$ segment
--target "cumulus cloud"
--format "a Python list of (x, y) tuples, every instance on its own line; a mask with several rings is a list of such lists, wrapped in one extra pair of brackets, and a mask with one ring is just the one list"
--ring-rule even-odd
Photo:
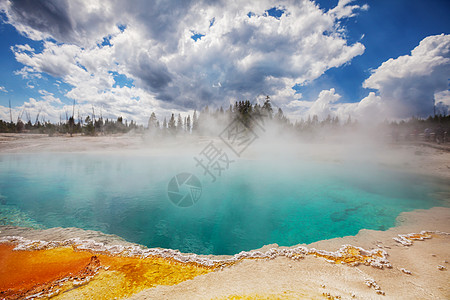
[(4, 86), (0, 86), (0, 92), (8, 93), (8, 92)]
[[(297, 99), (292, 88), (295, 84), (307, 84), (319, 77), (329, 69), (343, 65), (364, 52), (364, 46), (359, 42), (351, 44), (346, 40), (345, 29), (341, 24), (340, 19), (352, 17), (361, 9), (366, 9), (347, 0), (339, 2), (337, 7), (327, 12), (322, 10), (312, 1), (277, 1), (265, 0), (252, 3), (245, 1), (159, 1), (150, 3), (144, 0), (126, 1), (37, 0), (33, 1), (5, 1), (3, 6), (8, 22), (30, 38), (43, 41), (44, 51), (37, 53), (27, 45), (16, 46), (12, 49), (17, 61), (25, 66), (15, 73), (27, 79), (33, 78), (38, 79), (39, 74), (46, 73), (72, 86), (65, 96), (81, 102), (87, 101), (116, 111), (122, 105), (141, 107), (132, 111), (138, 114), (144, 113), (143, 105), (150, 105), (149, 110), (191, 110), (208, 104), (219, 105), (245, 99), (252, 99), (263, 92), (276, 98), (279, 103), (286, 104)], [(113, 74), (120, 74), (134, 82), (132, 87), (117, 87)], [(275, 7), (281, 12), (281, 16), (273, 17), (267, 11)], [(192, 37), (194, 33), (202, 34), (202, 38), (195, 41)]]
[(362, 120), (368, 123), (374, 123), (382, 121), (389, 115), (388, 107), (382, 99), (373, 92), (370, 92), (369, 95), (358, 102), (352, 103), (343, 103), (339, 100), (343, 97), (337, 93), (334, 88), (327, 90), (322, 90), (314, 101), (298, 100), (291, 101), (286, 107), (286, 112), (288, 116), (295, 120), (301, 119), (305, 120), (309, 117), (317, 116), (319, 120), (325, 120), (328, 116), (333, 117), (337, 117), (342, 120), (346, 120), (350, 115), (353, 119)]
[(384, 120), (390, 118), (396, 118), (389, 109), (389, 106), (383, 100), (380, 96), (377, 96), (374, 92), (370, 92), (368, 96), (364, 98), (359, 102), (353, 103), (342, 103), (335, 106), (336, 115), (342, 119), (347, 118), (350, 116), (355, 119), (370, 123), (376, 123)]
[[(29, 119), (33, 124), (36, 120), (38, 115), (41, 123), (45, 121), (58, 122), (61, 120), (66, 121), (66, 116), (71, 116), (73, 109), (73, 103), (68, 104), (63, 102), (56, 96), (46, 91), (41, 91), (41, 97), (30, 98), (22, 104), (12, 108), (12, 116), (14, 121), (20, 119), (26, 123)], [(93, 107), (97, 118), (101, 116), (105, 119), (117, 119), (118, 116), (122, 116), (124, 120), (132, 120), (141, 124), (146, 124), (149, 116), (153, 111), (151, 104), (147, 101), (141, 102), (128, 98), (122, 100), (121, 105), (114, 103), (110, 105), (92, 105), (92, 103), (80, 103), (76, 102), (75, 109), (75, 118), (84, 120), (88, 116), (92, 117), (93, 111)], [(156, 112), (157, 117), (161, 119), (168, 117), (173, 113), (181, 113), (183, 117), (188, 114), (192, 115), (193, 111), (189, 110), (181, 111), (171, 109), (159, 108)], [(10, 120), (9, 107), (0, 106), (0, 119), (5, 120)]]
[(435, 94), (436, 112), (438, 114), (446, 115), (450, 114), (450, 90), (444, 90), (446, 91), (439, 92)]
[(325, 90), (321, 91), (319, 95), (317, 100), (313, 103), (308, 112), (309, 114), (313, 115), (317, 115), (320, 119), (324, 119), (329, 115), (333, 115), (334, 107), (334, 105), (332, 105), (342, 97), (340, 95), (335, 93), (335, 89), (333, 88), (329, 90)]
[(320, 118), (325, 118), (328, 114), (342, 118), (350, 116), (357, 119), (374, 122), (386, 119), (402, 119), (414, 116), (425, 117), (434, 114), (434, 105), (436, 105), (436, 113), (448, 114), (450, 103), (450, 93), (447, 89), (450, 66), (450, 35), (441, 34), (424, 38), (417, 47), (412, 50), (411, 54), (389, 59), (378, 68), (373, 70), (371, 76), (364, 81), (363, 87), (376, 90), (360, 101), (355, 103), (337, 103), (340, 97), (333, 89), (321, 91), (317, 99), (311, 102), (294, 100), (287, 106), (289, 114), (297, 118), (309, 115), (316, 115)]
[(412, 116), (427, 116), (433, 113), (433, 107), (436, 93), (442, 92), (448, 88), (448, 82), (450, 66), (450, 35), (442, 35), (430, 36), (423, 39), (417, 47), (412, 50), (410, 55), (401, 56), (395, 59), (390, 59), (382, 64), (379, 68), (373, 70), (371, 76), (362, 84), (366, 88), (370, 88), (378, 90), (380, 96), (389, 106), (395, 116), (402, 118), (406, 118)]
[(112, 2), (104, 1), (61, 0), (53, 1), (37, 0), (33, 1), (23, 0), (17, 0), (13, 1), (7, 1), (4, 8), (7, 13), (9, 22), (16, 27), (17, 30), (33, 40), (42, 40), (50, 37), (58, 41), (66, 43), (76, 43), (86, 46), (95, 41), (99, 41), (106, 35), (119, 31), (115, 25), (115, 20), (112, 16)]
[[(28, 118), (33, 124), (36, 120), (37, 117), (40, 122), (42, 122), (50, 120), (54, 122), (59, 121), (60, 117), (64, 112), (59, 105), (55, 105), (54, 101), (52, 99), (46, 100), (37, 100), (34, 98), (29, 98), (27, 102), (26, 100), (22, 105), (12, 108), (11, 113), (13, 121), (20, 120), (27, 122)], [(9, 107), (0, 106), (0, 119), (5, 120), (10, 120), (10, 114)], [(67, 106), (66, 112), (68, 108)]]

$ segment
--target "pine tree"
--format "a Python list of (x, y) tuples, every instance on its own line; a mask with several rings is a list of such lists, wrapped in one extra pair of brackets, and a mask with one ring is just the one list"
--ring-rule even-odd
[(183, 130), (183, 121), (181, 115), (182, 114), (178, 114), (177, 125), (177, 130), (178, 132), (182, 132)]
[(338, 126), (340, 125), (340, 121), (338, 117), (339, 116), (335, 116), (334, 120), (333, 121), (333, 125)]
[(168, 126), (169, 131), (173, 134), (176, 132), (176, 124), (174, 115), (173, 112), (169, 121)]
[(351, 125), (352, 124), (352, 120), (350, 115), (349, 114), (347, 121), (346, 120), (346, 125)]
[(275, 116), (276, 120), (280, 122), (284, 121), (284, 114), (281, 108), (278, 108), (278, 111)]
[(150, 130), (154, 130), (152, 129), (156, 128), (157, 119), (155, 114), (153, 111), (149, 119), (148, 124), (148, 129)]
[(194, 111), (192, 123), (192, 130), (193, 132), (198, 130), (198, 119), (197, 114), (195, 109)]
[(232, 120), (233, 118), (233, 108), (231, 104), (230, 103), (229, 110), (228, 109), (227, 113), (229, 120)]
[(191, 119), (189, 115), (188, 116), (186, 120), (186, 130), (189, 134), (191, 130)]
[(315, 127), (319, 122), (318, 117), (317, 115), (313, 115), (312, 122), (312, 123)]
[(263, 105), (262, 110), (263, 110), (265, 115), (267, 115), (271, 120), (272, 118), (272, 113), (273, 111), (269, 95), (268, 97), (267, 95), (266, 100)]

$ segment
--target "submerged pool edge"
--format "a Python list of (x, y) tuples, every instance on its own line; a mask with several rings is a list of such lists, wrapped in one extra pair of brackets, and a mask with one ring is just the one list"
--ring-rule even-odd
[[(356, 229), (350, 232), (348, 231), (350, 230), (346, 230), (343, 235), (336, 234), (332, 234), (336, 232), (331, 232), (331, 233), (328, 238), (327, 236), (325, 239), (331, 239), (355, 234), (360, 230), (366, 228), (374, 230), (378, 229), (380, 227), (367, 227), (361, 226), (363, 227), (354, 228)], [(292, 239), (294, 240), (290, 243), (279, 243), (283, 245), (283, 246), (295, 244), (298, 242), (302, 242), (306, 244), (308, 244), (316, 242), (324, 239), (323, 237), (317, 237), (314, 233), (314, 232), (310, 235), (313, 236), (313, 239), (306, 240)], [(396, 213), (393, 217), (389, 216), (392, 220), (393, 221), (382, 230), (387, 230), (393, 226), (395, 226), (395, 218), (400, 212)], [(115, 233), (119, 235), (119, 236), (123, 236), (129, 240), (133, 240), (130, 238), (120, 234), (120, 232), (124, 233), (123, 232), (119, 227), (114, 228), (120, 230), (111, 231), (108, 233)], [(232, 251), (225, 252), (217, 251), (213, 252), (219, 255), (225, 253), (229, 255), (233, 255), (231, 254), (239, 251), (228, 249)], [(247, 250), (254, 249), (259, 247), (260, 249), (259, 245), (265, 245), (262, 243), (256, 246), (259, 246), (257, 247), (253, 246), (249, 247), (241, 247), (242, 250)], [(146, 246), (150, 247), (154, 246), (158, 246), (161, 244), (155, 243), (147, 243)], [(278, 241), (273, 239), (271, 240), (262, 241), (262, 242), (275, 243)], [(299, 228), (297, 222), (295, 222), (291, 224), (293, 227), (298, 229)], [(193, 251), (191, 252), (202, 253), (212, 253), (207, 251), (208, 250), (205, 246), (204, 251), (205, 252), (199, 252)], [(226, 236), (226, 232), (219, 232), (221, 235), (217, 237), (222, 238), (225, 234)], [(427, 177), (427, 181), (434, 182), (435, 182), (433, 178), (431, 178)], [(292, 232), (289, 227), (286, 227), (290, 230), (288, 230), (283, 234), (288, 234)], [(102, 232), (108, 232), (101, 229), (100, 230), (95, 228), (91, 227), (93, 229)], [(193, 239), (191, 243), (195, 246), (197, 240)], [(168, 247), (161, 245), (161, 246), (166, 248), (169, 249), (169, 248), (178, 249), (173, 247)], [(282, 224), (284, 225), (289, 224), (290, 220), (286, 220), (286, 224)], [(51, 228), (55, 228), (46, 223), (45, 225)], [(93, 155), (90, 153), (85, 153), (86, 155), (91, 156)], [(376, 216), (377, 215), (375, 211), (372, 211), (374, 216)], [(133, 241), (139, 243), (138, 238)], [(72, 153), (68, 153), (67, 156), (72, 156)], [(82, 227), (80, 226), (82, 228), (89, 228), (89, 226), (85, 227), (87, 226)], [(27, 156), (30, 154), (26, 153), (24, 154)], [(78, 156), (78, 153), (75, 153), (75, 156)], [(403, 170), (397, 170), (396, 171), (400, 172)], [(409, 171), (404, 173), (409, 174)], [(431, 202), (431, 198), (430, 201), (430, 205), (432, 205)], [(94, 154), (95, 157), (98, 154)], [(329, 212), (333, 212), (331, 209)], [(224, 241), (225, 244), (228, 241)], [(196, 247), (192, 247), (193, 250)], [(236, 249), (235, 245), (233, 247)], [(150, 228), (154, 228), (152, 227), (147, 227)], [(388, 169), (392, 170), (392, 168)], [(247, 217), (246, 215), (243, 217)], [(99, 155), (101, 155), (100, 152)], [(245, 185), (244, 188), (246, 188)], [(296, 196), (295, 194), (294, 197)], [(124, 228), (126, 227), (121, 227)], [(207, 241), (209, 240), (204, 240)], [(181, 249), (183, 248), (178, 248)]]
[[(117, 235), (104, 233), (100, 231), (89, 230), (73, 227), (58, 227), (42, 229), (37, 229), (29, 227), (23, 227), (7, 225), (0, 225), (0, 243), (5, 242), (7, 237), (15, 237), (26, 242), (27, 245), (32, 245), (36, 242), (30, 249), (42, 247), (43, 249), (48, 245), (58, 245), (63, 241), (68, 241), (69, 244), (78, 241), (85, 241), (87, 244), (82, 247), (86, 250), (96, 250), (99, 244), (105, 247), (113, 249), (117, 247), (123, 249), (129, 247), (142, 250), (151, 250), (158, 249), (164, 253), (168, 253), (184, 255), (194, 255), (197, 257), (210, 258), (212, 259), (217, 258), (222, 259), (228, 257), (232, 257), (240, 253), (248, 253), (258, 251), (266, 251), (272, 249), (288, 249), (298, 247), (306, 247), (323, 243), (324, 242), (333, 242), (350, 238), (356, 238), (364, 232), (383, 233), (396, 232), (405, 227), (415, 224), (414, 215), (418, 213), (425, 213), (431, 217), (434, 211), (446, 212), (450, 218), (450, 207), (443, 207), (437, 206), (427, 209), (418, 209), (411, 211), (400, 213), (396, 220), (395, 225), (385, 230), (378, 230), (362, 228), (354, 235), (350, 235), (318, 240), (310, 243), (299, 243), (292, 245), (279, 245), (275, 243), (268, 244), (258, 248), (245, 251), (240, 251), (233, 254), (202, 254), (183, 252), (177, 249), (164, 248), (158, 247), (150, 247), (136, 243), (130, 242), (123, 238)], [(432, 228), (424, 228), (416, 231), (433, 231)], [(88, 244), (93, 245), (92, 249)], [(26, 245), (22, 250), (26, 250)]]

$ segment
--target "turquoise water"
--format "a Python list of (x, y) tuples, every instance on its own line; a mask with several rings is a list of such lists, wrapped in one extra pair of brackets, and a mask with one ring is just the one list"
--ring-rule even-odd
[[(425, 179), (369, 165), (345, 165), (334, 163), (312, 163), (288, 160), (238, 160), (214, 183), (197, 168), (192, 157), (78, 154), (22, 154), (18, 155), (0, 155), (0, 224), (12, 224), (34, 227), (76, 227), (100, 231), (121, 236), (127, 240), (151, 247), (160, 247), (201, 254), (233, 254), (243, 250), (252, 250), (271, 243), (287, 246), (355, 234), (362, 228), (384, 230), (395, 225), (395, 218), (402, 212), (445, 205), (438, 199), (434, 199), (431, 195), (439, 191), (438, 187)], [(183, 171), (196, 174), (203, 186), (202, 196), (195, 205), (185, 208), (176, 207), (167, 197), (167, 184), (173, 176)]]

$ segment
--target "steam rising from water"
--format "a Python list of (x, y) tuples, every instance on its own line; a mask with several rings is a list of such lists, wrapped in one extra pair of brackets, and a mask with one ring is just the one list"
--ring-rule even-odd
[[(238, 157), (217, 137), (179, 137), (172, 139), (149, 138), (137, 149), (100, 152), (0, 155), (0, 189), (2, 196), (2, 206), (17, 209), (28, 215), (32, 222), (46, 227), (76, 227), (95, 230), (118, 235), (130, 241), (153, 247), (169, 248), (200, 254), (233, 254), (243, 250), (255, 249), (271, 243), (287, 246), (341, 236), (356, 234), (362, 228), (384, 230), (395, 225), (395, 219), (402, 211), (446, 205), (430, 196), (441, 189), (425, 179), (382, 164), (396, 162), (397, 166), (409, 160), (405, 156), (391, 157), (388, 145), (369, 135), (327, 136), (309, 143), (295, 142), (293, 138), (275, 138), (279, 133), (266, 130)], [(176, 207), (167, 197), (167, 185), (172, 177), (182, 172), (192, 173), (200, 179), (203, 189), (201, 197), (195, 205), (185, 208)], [(194, 161), (211, 141), (234, 161), (213, 181)], [(10, 223), (14, 223), (13, 216), (2, 216)]]

